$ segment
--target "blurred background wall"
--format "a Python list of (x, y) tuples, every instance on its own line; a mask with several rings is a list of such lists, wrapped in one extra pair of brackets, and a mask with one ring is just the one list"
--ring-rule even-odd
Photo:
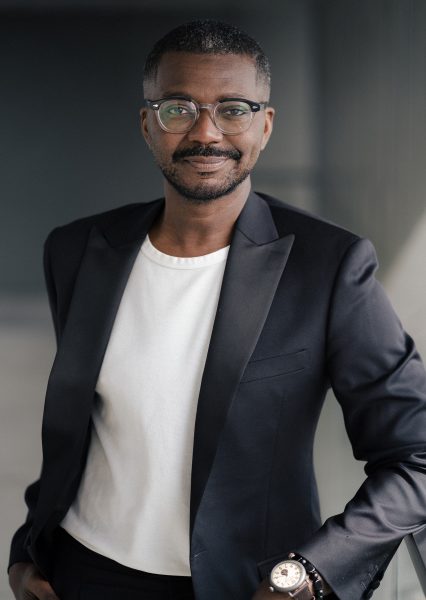
[[(349, 228), (374, 241), (381, 266), (378, 275), (387, 290), (408, 332), (414, 335), (421, 353), (426, 357), (426, 281), (424, 263), (426, 255), (426, 35), (426, 3), (422, 0), (294, 0), (227, 2), (220, 0), (203, 5), (196, 0), (171, 1), (119, 0), (2, 0), (0, 7), (0, 162), (1, 208), (0, 231), (0, 523), (0, 600), (10, 600), (6, 572), (10, 536), (26, 515), (22, 491), (38, 474), (41, 462), (40, 430), (45, 389), (55, 349), (41, 267), (43, 241), (51, 228), (70, 220), (127, 203), (148, 201), (162, 195), (161, 179), (139, 133), (138, 112), (142, 98), (141, 78), (144, 59), (152, 44), (172, 27), (192, 18), (215, 17), (236, 24), (258, 39), (271, 59), (273, 79), (271, 103), (277, 110), (274, 134), (253, 175), (253, 189), (270, 193)], [(320, 423), (316, 447), (316, 464), (324, 518), (341, 510), (363, 480), (362, 465), (354, 461), (344, 430), (340, 409), (330, 393)], [(421, 600), (422, 592), (403, 544), (375, 596), (378, 600)]]

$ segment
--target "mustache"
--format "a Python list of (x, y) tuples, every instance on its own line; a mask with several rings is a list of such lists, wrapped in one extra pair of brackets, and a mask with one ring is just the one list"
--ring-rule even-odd
[(223, 157), (230, 158), (235, 160), (239, 160), (243, 154), (237, 150), (222, 150), (209, 146), (198, 146), (196, 147), (188, 148), (175, 151), (172, 156), (172, 160), (177, 161), (189, 157), (199, 156), (206, 157)]

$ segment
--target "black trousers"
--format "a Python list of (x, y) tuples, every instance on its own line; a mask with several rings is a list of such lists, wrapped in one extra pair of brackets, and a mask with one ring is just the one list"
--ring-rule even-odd
[(63, 528), (58, 527), (55, 533), (52, 576), (50, 582), (60, 600), (195, 600), (191, 577), (154, 574), (141, 571), (124, 566), (87, 548), (72, 537)]

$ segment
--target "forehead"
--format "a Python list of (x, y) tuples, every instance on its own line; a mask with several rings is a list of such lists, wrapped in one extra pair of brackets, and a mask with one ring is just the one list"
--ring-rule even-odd
[(149, 91), (152, 96), (157, 98), (174, 94), (185, 94), (200, 102), (210, 102), (222, 97), (239, 96), (260, 101), (263, 98), (257, 98), (262, 88), (257, 76), (257, 72), (254, 60), (244, 55), (224, 55), (198, 54), (179, 52), (170, 52), (162, 56), (159, 66), (156, 80), (149, 84)]

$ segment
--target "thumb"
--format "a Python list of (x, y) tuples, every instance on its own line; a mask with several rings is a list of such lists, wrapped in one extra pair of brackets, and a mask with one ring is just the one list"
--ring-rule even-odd
[(60, 600), (53, 589), (49, 582), (43, 579), (39, 579), (36, 583), (35, 581), (33, 587), (33, 592), (39, 600)]

